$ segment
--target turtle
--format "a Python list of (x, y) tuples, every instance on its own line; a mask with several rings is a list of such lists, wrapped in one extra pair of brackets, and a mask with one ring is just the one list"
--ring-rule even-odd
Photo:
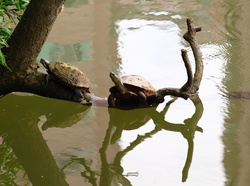
[(139, 75), (130, 75), (124, 76), (119, 79), (112, 71), (110, 75), (111, 80), (114, 82), (115, 86), (111, 87), (109, 91), (110, 91), (110, 94), (108, 98), (108, 102), (110, 107), (118, 107), (120, 103), (121, 104), (126, 104), (126, 103), (134, 105), (140, 107), (148, 107), (157, 104), (157, 100), (155, 94), (156, 90), (148, 80), (147, 80), (143, 77)]
[(57, 81), (65, 85), (73, 90), (76, 94), (74, 101), (79, 102), (81, 102), (86, 99), (87, 102), (84, 104), (90, 104), (90, 99), (89, 97), (90, 93), (89, 89), (91, 84), (88, 78), (80, 69), (69, 63), (63, 62), (49, 62), (49, 61), (42, 58), (41, 57), (40, 63), (47, 69), (48, 75), (46, 79), (46, 85), (47, 85), (50, 79), (56, 80)]

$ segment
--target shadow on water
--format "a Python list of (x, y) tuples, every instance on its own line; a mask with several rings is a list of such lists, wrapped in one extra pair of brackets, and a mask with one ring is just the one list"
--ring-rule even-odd
[[(2, 145), (7, 144), (12, 148), (18, 160), (23, 167), (33, 185), (68, 185), (65, 179), (64, 169), (72, 163), (77, 162), (83, 166), (85, 170), (81, 171), (81, 176), (92, 185), (97, 185), (106, 186), (114, 184), (132, 185), (127, 177), (132, 176), (137, 176), (139, 172), (130, 172), (126, 174), (123, 173), (123, 168), (121, 165), (121, 161), (127, 153), (134, 149), (146, 139), (151, 137), (160, 131), (164, 130), (181, 133), (183, 137), (187, 140), (188, 148), (185, 164), (182, 171), (182, 180), (184, 183), (187, 179), (193, 156), (194, 144), (193, 140), (196, 131), (203, 132), (202, 128), (197, 125), (203, 113), (203, 105), (198, 95), (191, 98), (195, 108), (195, 112), (191, 118), (185, 119), (183, 123), (171, 123), (165, 120), (165, 116), (170, 106), (176, 100), (175, 98), (169, 101), (161, 112), (157, 111), (156, 108), (152, 108), (129, 110), (121, 110), (108, 108), (110, 119), (104, 140), (100, 149), (101, 171), (93, 170), (91, 166), (92, 161), (76, 156), (72, 156), (70, 161), (60, 169), (57, 164), (42, 134), (38, 124), (41, 116), (46, 116), (47, 120), (43, 124), (41, 128), (45, 130), (50, 127), (70, 127), (85, 117), (88, 112), (90, 107), (86, 107), (73, 103), (42, 98), (35, 96), (22, 96), (21, 100), (19, 96), (12, 94), (1, 99), (0, 107), (1, 111), (0, 116), (1, 120), (0, 125), (0, 134), (3, 139)], [(129, 144), (126, 148), (116, 153), (111, 164), (108, 162), (106, 153), (109, 146), (115, 145), (120, 138), (124, 130), (128, 131), (138, 129), (147, 123), (151, 118), (155, 125), (154, 129), (141, 135), (138, 135), (136, 139)], [(56, 102), (51, 105), (51, 101)]]

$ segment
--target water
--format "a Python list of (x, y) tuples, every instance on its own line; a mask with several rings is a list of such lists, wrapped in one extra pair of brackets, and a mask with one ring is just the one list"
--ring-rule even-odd
[[(192, 17), (197, 26), (202, 26), (202, 31), (196, 35), (204, 58), (204, 74), (199, 93), (202, 104), (195, 107), (190, 100), (177, 99), (169, 107), (165, 105), (172, 99), (168, 97), (155, 109), (140, 109), (129, 111), (123, 111), (96, 106), (88, 107), (68, 102), (19, 93), (11, 94), (1, 99), (0, 114), (1, 121), (0, 130), (2, 145), (1, 152), (12, 160), (16, 160), (13, 150), (19, 162), (10, 167), (20, 169), (15, 180), (18, 185), (30, 184), (37, 185), (63, 185), (67, 183), (72, 186), (85, 185), (137, 185), (186, 185), (194, 186), (207, 185), (230, 186), (249, 185), (249, 137), (248, 112), (250, 105), (249, 100), (229, 99), (221, 95), (221, 90), (231, 91), (236, 90), (249, 91), (249, 31), (249, 2), (245, 0), (207, 1), (124, 1), (114, 2), (107, 0), (102, 2), (88, 1), (66, 1), (65, 9), (59, 16), (38, 59), (42, 57), (52, 61), (61, 60), (70, 62), (86, 73), (92, 83), (91, 91), (101, 97), (108, 97), (109, 89), (113, 84), (108, 75), (111, 70), (119, 75), (136, 74), (144, 75), (156, 88), (182, 86), (186, 79), (185, 69), (179, 52), (183, 47), (189, 51), (189, 56), (193, 64), (193, 58), (189, 47), (182, 37), (186, 30), (186, 18)], [(189, 132), (185, 132), (184, 122), (190, 126)], [(194, 137), (191, 130), (196, 130)], [(23, 176), (24, 169), (28, 175)]]

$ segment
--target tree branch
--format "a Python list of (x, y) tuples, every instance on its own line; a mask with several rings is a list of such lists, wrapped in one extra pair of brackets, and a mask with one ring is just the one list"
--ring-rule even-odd
[(195, 27), (194, 23), (192, 19), (187, 19), (187, 24), (188, 30), (183, 36), (183, 37), (190, 45), (192, 49), (195, 61), (195, 67), (196, 67), (194, 76), (193, 81), (193, 85), (191, 89), (189, 91), (192, 93), (196, 93), (198, 90), (202, 79), (203, 73), (203, 66), (202, 53), (201, 53), (199, 45), (196, 38), (196, 32), (197, 32), (201, 31), (201, 27)]
[(192, 68), (188, 57), (187, 50), (183, 49), (181, 50), (182, 56), (182, 58), (184, 62), (186, 68), (188, 80), (187, 81), (181, 88), (180, 91), (183, 92), (187, 92), (192, 87), (193, 83), (193, 77)]
[(182, 58), (186, 69), (187, 75), (188, 78), (186, 83), (180, 88), (162, 88), (158, 90), (157, 91), (154, 96), (156, 96), (158, 104), (163, 102), (166, 95), (170, 95), (178, 97), (183, 97), (181, 98), (187, 99), (198, 91), (202, 79), (203, 73), (203, 67), (202, 54), (197, 41), (196, 36), (196, 32), (197, 32), (201, 31), (201, 27), (195, 27), (192, 19), (187, 19), (187, 26), (188, 30), (183, 36), (183, 37), (190, 45), (192, 49), (195, 61), (195, 72), (193, 77), (193, 75), (191, 65), (188, 56), (187, 52), (184, 48), (181, 51)]

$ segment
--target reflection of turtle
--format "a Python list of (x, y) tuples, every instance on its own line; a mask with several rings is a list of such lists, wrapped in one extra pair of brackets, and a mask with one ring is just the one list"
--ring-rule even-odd
[(70, 102), (66, 102), (58, 101), (55, 100), (48, 111), (46, 111), (46, 119), (47, 119), (44, 123), (41, 128), (43, 131), (53, 127), (62, 128), (70, 127), (80, 121), (88, 114), (90, 107), (88, 106), (83, 106), (76, 104), (71, 104)]
[(145, 78), (141, 76), (135, 75), (124, 76), (120, 79), (113, 73), (111, 71), (110, 76), (112, 80), (115, 84), (115, 86), (110, 88), (110, 93), (111, 93), (108, 99), (110, 107), (116, 107), (120, 105), (118, 104), (125, 104), (127, 103), (133, 105), (137, 107), (145, 107), (152, 106), (155, 102), (157, 100), (152, 99), (148, 99), (150, 95), (150, 98), (154, 98), (153, 96), (156, 90)]
[(109, 108), (108, 113), (109, 111), (110, 119), (110, 124), (114, 125), (113, 126), (112, 135), (110, 140), (111, 144), (113, 144), (118, 141), (121, 137), (124, 130), (135, 130), (146, 124), (151, 118), (150, 117), (148, 114), (148, 112), (152, 111), (149, 109), (153, 109), (155, 108), (136, 109), (127, 110), (123, 110), (111, 108)]
[(87, 96), (86, 94), (90, 93), (89, 89), (90, 85), (90, 82), (86, 75), (79, 69), (71, 64), (63, 62), (50, 62), (42, 58), (40, 61), (45, 68), (46, 68), (49, 75), (46, 81), (48, 81), (45, 83), (48, 83), (49, 79), (52, 78), (57, 81), (61, 83), (62, 83), (70, 88), (75, 91), (76, 95), (74, 99), (78, 102), (82, 101), (85, 98), (89, 98), (88, 94)]

